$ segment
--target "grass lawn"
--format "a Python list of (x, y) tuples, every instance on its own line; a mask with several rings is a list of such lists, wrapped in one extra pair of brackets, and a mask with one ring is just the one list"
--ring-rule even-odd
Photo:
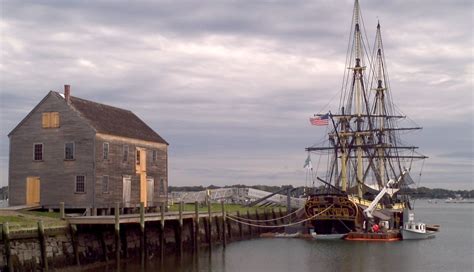
[(0, 224), (8, 222), (11, 230), (29, 228), (36, 228), (39, 220), (43, 221), (45, 227), (49, 227), (66, 226), (66, 221), (60, 219), (59, 213), (50, 212), (28, 211), (18, 211), (20, 212), (12, 211), (2, 211), (0, 214)]

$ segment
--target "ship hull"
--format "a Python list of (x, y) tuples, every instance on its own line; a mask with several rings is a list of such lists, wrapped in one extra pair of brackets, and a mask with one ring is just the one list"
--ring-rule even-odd
[(422, 233), (408, 230), (402, 229), (401, 232), (403, 241), (404, 240), (416, 240), (434, 238), (435, 236), (435, 232), (433, 231), (427, 231)]
[(349, 199), (347, 195), (341, 194), (319, 194), (310, 196), (305, 205), (305, 210), (307, 218), (312, 218), (310, 227), (318, 234), (326, 235), (329, 234), (345, 234), (360, 228), (362, 223), (360, 216), (361, 214), (356, 204)]

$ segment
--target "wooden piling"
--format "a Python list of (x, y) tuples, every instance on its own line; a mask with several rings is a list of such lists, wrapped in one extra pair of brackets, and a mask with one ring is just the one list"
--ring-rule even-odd
[[(292, 188), (288, 187), (287, 194), (287, 215), (291, 213), (291, 189)], [(288, 220), (288, 224), (291, 224), (291, 216), (289, 216), (287, 220)]]
[(78, 240), (77, 231), (77, 227), (75, 224), (71, 224), (70, 227), (71, 238), (75, 260), (75, 264), (78, 266), (80, 266), (80, 261), (78, 249)]
[(221, 239), (221, 226), (220, 221), (221, 221), (219, 217), (220, 216), (215, 216), (214, 219), (216, 229), (217, 241), (221, 241), (222, 237)]
[(264, 217), (265, 223), (263, 224), (268, 225), (269, 225), (268, 217), (268, 213), (266, 208), (264, 208)]
[(140, 252), (142, 268), (144, 266), (146, 254), (145, 234), (145, 209), (144, 202), (140, 202), (140, 247), (141, 251)]
[[(250, 224), (248, 224), (248, 229), (249, 237), (252, 237), (252, 228)], [(250, 213), (248, 209), (247, 210), (247, 219), (248, 219), (252, 218), (250, 217)]]
[[(282, 218), (284, 216), (282, 210), (280, 206), (279, 208), (279, 217)], [(280, 219), (280, 222), (284, 224), (284, 223), (283, 219)]]
[(232, 240), (232, 224), (231, 226), (232, 221), (227, 219), (227, 216), (226, 218), (226, 223), (227, 237), (229, 241)]
[(7, 222), (6, 221), (3, 225), (3, 231), (2, 229), (3, 235), (3, 240), (5, 249), (6, 259), (8, 270), (9, 272), (13, 272), (14, 271), (13, 266), (11, 253), (10, 238), (9, 223)]
[(225, 205), (224, 201), (221, 202), (222, 218), (222, 239), (223, 247), (225, 250), (226, 246), (226, 234), (227, 236), (226, 227), (226, 218)]
[(102, 226), (100, 226), (97, 228), (98, 230), (97, 234), (101, 244), (104, 260), (106, 262), (108, 262), (108, 255), (106, 243), (104, 234), (105, 230), (106, 229)]
[(199, 204), (197, 200), (195, 203), (195, 207), (194, 226), (193, 247), (196, 253), (197, 251), (198, 253), (199, 245), (199, 232), (200, 234), (199, 227)]
[(160, 244), (160, 256), (162, 262), (164, 260), (165, 250), (164, 227), (165, 229), (165, 205), (164, 201), (161, 205), (161, 209), (160, 228), (159, 234)]
[[(255, 211), (256, 219), (257, 221), (261, 219), (260, 218), (258, 212), (258, 208), (256, 208)], [(258, 235), (261, 231), (260, 226), (259, 228), (258, 226), (256, 230), (256, 231)]]
[(178, 224), (179, 223), (177, 230), (177, 241), (178, 251), (180, 255), (181, 256), (183, 252), (183, 208), (184, 204), (183, 201), (180, 201), (179, 206)]
[(241, 218), (240, 220), (241, 216), (240, 215), (240, 211), (237, 211), (237, 216), (239, 219), (238, 225), (239, 235), (240, 239), (243, 239), (243, 233), (242, 224), (240, 222)]
[(43, 271), (48, 271), (48, 265), (46, 247), (46, 241), (44, 231), (44, 227), (43, 222), (44, 221), (40, 220), (38, 222), (38, 239), (40, 244), (41, 258), (42, 265)]
[(276, 220), (276, 216), (275, 209), (273, 208), (271, 209), (272, 213), (272, 217), (273, 221), (272, 220), (273, 224), (271, 225), (276, 225), (277, 224)]
[(120, 203), (118, 202), (116, 202), (115, 207), (115, 212), (114, 210), (115, 216), (115, 240), (116, 266), (118, 269), (120, 266), (120, 253), (121, 249), (120, 228)]
[(60, 204), (60, 217), (63, 221), (65, 218), (65, 203), (63, 202), (58, 203)]
[(208, 205), (208, 238), (209, 249), (213, 248), (212, 247), (212, 225), (211, 208), (211, 204), (209, 200)]

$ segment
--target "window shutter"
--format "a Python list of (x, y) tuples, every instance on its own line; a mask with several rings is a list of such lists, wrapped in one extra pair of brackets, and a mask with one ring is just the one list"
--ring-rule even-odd
[(59, 116), (59, 112), (52, 112), (51, 115), (51, 127), (56, 128), (60, 127), (59, 126), (59, 121), (60, 123)]
[(140, 157), (141, 171), (144, 172), (146, 171), (146, 150), (142, 149), (140, 151)]
[(51, 122), (50, 118), (51, 116), (49, 112), (45, 113), (42, 113), (42, 126), (43, 128), (47, 128), (51, 127)]

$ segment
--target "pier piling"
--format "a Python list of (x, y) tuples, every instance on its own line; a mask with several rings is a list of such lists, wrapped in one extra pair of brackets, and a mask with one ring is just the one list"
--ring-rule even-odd
[(225, 205), (224, 201), (221, 202), (222, 214), (222, 241), (224, 249), (226, 248), (226, 218)]
[(242, 225), (240, 221), (241, 220), (240, 217), (241, 219), (240, 213), (241, 212), (237, 211), (237, 216), (239, 219), (238, 225), (239, 235), (240, 239), (243, 239), (243, 234)]
[(37, 224), (38, 224), (38, 238), (40, 245), (41, 256), (42, 262), (41, 260), (42, 264), (43, 271), (48, 271), (48, 265), (46, 247), (46, 243), (45, 238), (43, 221), (41, 220), (39, 220)]
[(165, 229), (165, 205), (164, 201), (161, 205), (161, 211), (160, 209), (161, 214), (160, 223), (159, 237), (160, 243), (160, 256), (162, 262), (164, 260), (165, 250), (164, 227)]
[[(256, 207), (255, 212), (257, 222), (259, 219), (260, 221), (259, 213), (258, 215), (258, 210)], [(260, 226), (259, 228), (258, 226), (256, 230), (256, 231), (258, 235), (261, 231)]]
[(183, 252), (183, 208), (184, 204), (183, 201), (180, 201), (179, 206), (179, 210), (178, 225), (176, 230), (177, 232), (177, 241), (178, 251), (180, 255), (181, 256)]
[(120, 266), (120, 253), (121, 249), (120, 228), (120, 214), (119, 216), (120, 208), (120, 203), (118, 202), (116, 202), (115, 207), (114, 214), (115, 212), (115, 241), (116, 265), (118, 269)]
[(106, 262), (108, 262), (108, 255), (106, 243), (104, 235), (105, 229), (103, 226), (99, 226), (97, 233), (98, 238), (100, 242), (103, 254), (104, 260)]
[(65, 218), (65, 203), (63, 202), (61, 202), (59, 203), (60, 207), (60, 217), (63, 221)]
[(197, 200), (195, 203), (195, 209), (194, 222), (194, 226), (193, 247), (196, 253), (197, 251), (198, 253), (199, 245), (199, 204)]
[(8, 270), (9, 272), (13, 272), (14, 271), (13, 266), (11, 255), (10, 237), (9, 224), (10, 223), (6, 222), (3, 225), (3, 238), (5, 249), (6, 258)]
[(75, 260), (75, 264), (79, 266), (80, 266), (80, 260), (78, 250), (78, 244), (77, 229), (77, 225), (73, 224), (70, 225), (71, 238), (73, 249)]
[[(252, 227), (249, 223), (248, 225), (248, 232), (250, 237), (252, 237)], [(250, 219), (250, 212), (247, 208), (247, 219)]]
[(140, 205), (140, 247), (141, 251), (140, 252), (142, 266), (142, 268), (145, 262), (146, 251), (145, 238), (145, 211), (144, 202), (141, 202)]
[(276, 219), (276, 215), (275, 210), (274, 208), (270, 209), (272, 210), (272, 214), (273, 224), (271, 225), (277, 225)]
[(211, 204), (209, 200), (208, 205), (208, 238), (207, 236), (208, 240), (209, 248), (210, 250), (212, 247), (212, 225), (211, 208)]

